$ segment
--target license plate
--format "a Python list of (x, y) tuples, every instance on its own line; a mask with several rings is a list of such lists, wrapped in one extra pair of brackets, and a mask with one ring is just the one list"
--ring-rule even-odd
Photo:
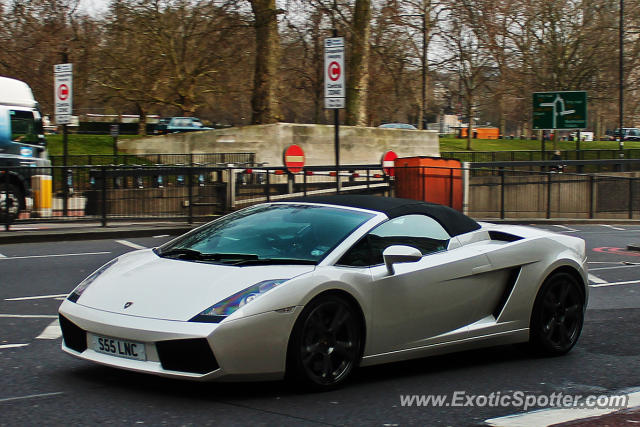
[(122, 340), (119, 339), (92, 335), (93, 344), (92, 347), (94, 351), (119, 357), (138, 360), (146, 361), (145, 347), (144, 343)]

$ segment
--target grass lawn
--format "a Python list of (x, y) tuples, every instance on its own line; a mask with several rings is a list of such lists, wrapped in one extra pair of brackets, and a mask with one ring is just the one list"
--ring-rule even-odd
[[(111, 164), (114, 160), (108, 156), (112, 156), (112, 137), (108, 135), (97, 135), (69, 134), (68, 139), (69, 156), (105, 155), (105, 158), (93, 158), (90, 163), (97, 164)], [(534, 150), (539, 152), (541, 145), (540, 141), (526, 140), (488, 140), (472, 139), (472, 152), (485, 151), (492, 152), (522, 150)], [(539, 160), (539, 154), (521, 153), (515, 153), (509, 157), (501, 156), (495, 157), (479, 156), (473, 155), (473, 160), (470, 155), (452, 156), (464, 161), (525, 160)], [(453, 137), (442, 137), (440, 141), (440, 152), (459, 151), (466, 151), (466, 139), (460, 139)], [(618, 150), (618, 141), (596, 141), (594, 142), (580, 142), (581, 150), (598, 149)], [(49, 154), (53, 156), (61, 156), (63, 151), (62, 142), (62, 135), (47, 135)], [(563, 156), (568, 159), (576, 157), (575, 149), (577, 143), (570, 141), (557, 141), (558, 150), (568, 150)], [(68, 165), (84, 165), (89, 163), (87, 157), (70, 157)], [(581, 152), (581, 159), (593, 159), (600, 158), (598, 152)], [(640, 149), (640, 141), (626, 141), (624, 147)], [(553, 142), (547, 141), (546, 147), (548, 157), (553, 149)], [(119, 136), (120, 139), (134, 139), (140, 137), (133, 135)], [(602, 158), (611, 157), (611, 153), (602, 153)], [(147, 164), (147, 160), (141, 159), (136, 164)], [(54, 163), (61, 164), (61, 160)]]
[[(96, 135), (74, 134), (68, 134), (68, 151), (69, 155), (111, 155), (113, 152), (113, 140), (111, 136), (107, 135)], [(46, 135), (49, 156), (59, 156), (63, 155), (63, 149), (62, 134)], [(136, 135), (121, 135), (118, 139), (128, 139), (139, 138)]]
[[(488, 140), (472, 139), (472, 151), (500, 151), (523, 150), (541, 150), (541, 142), (532, 140), (521, 140), (517, 139), (511, 140)], [(466, 139), (461, 139), (449, 137), (440, 138), (440, 151), (466, 151)], [(584, 142), (579, 143), (582, 150), (591, 149), (618, 149), (619, 143), (615, 141), (602, 141)], [(557, 141), (558, 150), (576, 150), (576, 142), (570, 141)], [(640, 141), (625, 141), (624, 148), (640, 148)], [(553, 150), (553, 141), (547, 141), (545, 145), (546, 150)]]

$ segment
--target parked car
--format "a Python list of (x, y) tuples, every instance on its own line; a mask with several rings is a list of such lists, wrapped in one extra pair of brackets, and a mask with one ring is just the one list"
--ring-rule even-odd
[(382, 128), (398, 129), (413, 130), (418, 129), (414, 126), (410, 124), (402, 123), (387, 123), (379, 126), (377, 127)]
[[(622, 141), (636, 141), (640, 140), (640, 128), (622, 128), (623, 130), (622, 134), (623, 136)], [(616, 128), (614, 132), (610, 135), (609, 140), (613, 141), (617, 140), (620, 136), (620, 128)]]
[(555, 356), (567, 353), (578, 342), (588, 297), (585, 242), (579, 238), (521, 226), (479, 223), (449, 207), (412, 200), (362, 195), (338, 195), (261, 204), (224, 216), (154, 249), (144, 249), (117, 257), (88, 276), (71, 292), (59, 309), (63, 337), (62, 350), (79, 358), (114, 367), (169, 377), (199, 380), (278, 379), (286, 375), (314, 389), (328, 389), (342, 384), (359, 365), (366, 366), (486, 346), (526, 342), (536, 354)]
[(169, 117), (167, 118), (161, 118), (156, 126), (154, 133), (159, 134), (175, 133), (208, 130), (212, 130), (213, 128), (204, 126), (202, 122), (199, 118), (191, 117)]

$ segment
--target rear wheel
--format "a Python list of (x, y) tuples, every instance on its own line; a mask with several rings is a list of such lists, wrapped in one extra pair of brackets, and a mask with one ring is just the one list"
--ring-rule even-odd
[(539, 292), (535, 302), (530, 325), (530, 347), (539, 354), (552, 356), (565, 354), (575, 345), (580, 335), (584, 318), (584, 297), (577, 281), (572, 275), (564, 272), (555, 273), (546, 280)]
[(0, 223), (11, 222), (17, 219), (20, 211), (23, 205), (23, 197), (22, 193), (15, 185), (0, 183)]
[(328, 295), (317, 298), (306, 306), (297, 321), (293, 331), (289, 349), (289, 361), (288, 374), (290, 378), (314, 390), (328, 390), (342, 385), (357, 366), (361, 355), (362, 335), (362, 330), (357, 312), (349, 302), (337, 295)]

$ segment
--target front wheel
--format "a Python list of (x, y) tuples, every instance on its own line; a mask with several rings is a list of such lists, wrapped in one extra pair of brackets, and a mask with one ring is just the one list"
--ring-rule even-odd
[(23, 206), (23, 196), (21, 191), (15, 186), (11, 184), (0, 183), (0, 223), (10, 223), (18, 218), (20, 210)]
[(303, 310), (294, 327), (289, 348), (289, 361), (288, 374), (290, 378), (314, 390), (328, 390), (342, 385), (358, 365), (361, 353), (362, 339), (362, 328), (356, 311), (350, 303), (341, 297), (333, 295), (326, 295), (311, 301)]
[(572, 275), (562, 272), (554, 274), (547, 279), (541, 288), (535, 302), (530, 325), (530, 347), (539, 354), (551, 356), (566, 354), (575, 345), (580, 335), (584, 318), (584, 297), (577, 281)]

